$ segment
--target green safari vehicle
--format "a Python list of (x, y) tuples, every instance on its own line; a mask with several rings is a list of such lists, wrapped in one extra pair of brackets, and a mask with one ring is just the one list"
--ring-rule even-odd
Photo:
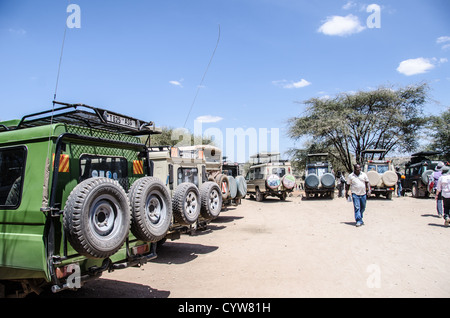
[(139, 266), (156, 257), (154, 243), (166, 236), (171, 221), (172, 211), (170, 196), (164, 184), (152, 175), (152, 165), (147, 147), (141, 141), (139, 136), (159, 133), (154, 123), (140, 120), (83, 104), (68, 104), (55, 101), (51, 110), (25, 116), (20, 120), (0, 121), (0, 298), (11, 295), (22, 296), (32, 292), (38, 293), (49, 287), (54, 293), (67, 289), (79, 289), (87, 280), (100, 277), (103, 272), (135, 266)]

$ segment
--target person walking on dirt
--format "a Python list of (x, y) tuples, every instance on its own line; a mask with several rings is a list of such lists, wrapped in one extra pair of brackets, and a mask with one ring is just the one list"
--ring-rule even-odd
[(439, 162), (436, 166), (432, 176), (434, 180), (433, 190), (434, 190), (436, 198), (436, 207), (439, 218), (443, 216), (443, 203), (442, 194), (440, 193), (438, 194), (436, 190), (439, 178), (442, 176), (442, 168), (444, 167), (444, 163), (443, 162)]
[(400, 172), (400, 167), (397, 167), (395, 168), (398, 179), (397, 182), (397, 197), (401, 197), (402, 195), (402, 181), (401, 176), (402, 176)]
[(336, 176), (338, 193), (338, 197), (344, 197), (344, 193), (345, 185), (346, 181), (344, 172), (338, 171)]
[(438, 181), (436, 189), (436, 196), (441, 195), (443, 200), (443, 213), (445, 222), (445, 226), (449, 226), (450, 224), (450, 214), (449, 216), (450, 208), (450, 177), (449, 170), (450, 172), (450, 167), (446, 166), (445, 165), (442, 169), (442, 175), (438, 180)]
[(362, 172), (359, 164), (355, 164), (354, 169), (352, 173), (348, 175), (347, 179), (345, 196), (347, 200), (349, 196), (348, 192), (351, 187), (352, 199), (354, 208), (356, 227), (359, 227), (364, 224), (363, 219), (364, 212), (366, 207), (367, 195), (370, 195), (371, 191), (369, 180), (366, 174)]

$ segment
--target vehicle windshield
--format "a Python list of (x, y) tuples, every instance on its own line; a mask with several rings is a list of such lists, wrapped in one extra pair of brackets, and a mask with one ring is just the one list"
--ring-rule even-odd
[(379, 174), (383, 174), (385, 172), (389, 170), (389, 168), (388, 164), (377, 164), (379, 165), (373, 164), (369, 164), (368, 167), (367, 171), (375, 171), (379, 173)]
[(320, 177), (325, 174), (328, 173), (328, 167), (308, 167), (308, 175), (311, 174), (315, 174)]
[(282, 177), (286, 174), (286, 169), (284, 168), (272, 168), (272, 174), (276, 174), (277, 176), (281, 178)]

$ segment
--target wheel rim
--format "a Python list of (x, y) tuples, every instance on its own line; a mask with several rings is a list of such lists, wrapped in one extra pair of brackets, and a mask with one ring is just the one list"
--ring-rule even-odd
[(184, 207), (187, 214), (192, 216), (196, 214), (198, 205), (198, 200), (197, 195), (193, 192), (188, 192), (188, 193), (185, 200)]
[(211, 210), (215, 210), (214, 211), (218, 208), (219, 204), (219, 194), (216, 190), (212, 190), (210, 194), (210, 206)]
[(92, 205), (89, 213), (90, 223), (92, 230), (95, 235), (100, 238), (106, 238), (115, 235), (119, 228), (122, 219), (122, 215), (119, 203), (113, 196), (108, 195), (104, 195), (98, 197)]
[(166, 207), (160, 195), (156, 194), (152, 194), (148, 197), (145, 208), (146, 215), (149, 221), (153, 224), (158, 224), (166, 213)]

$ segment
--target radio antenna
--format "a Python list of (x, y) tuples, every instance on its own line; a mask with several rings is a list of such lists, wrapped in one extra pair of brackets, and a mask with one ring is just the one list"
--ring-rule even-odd
[[(67, 29), (67, 21), (66, 21), (65, 25), (63, 38), (60, 55), (58, 67), (57, 75), (53, 100), (57, 100), (56, 99), (57, 92), (59, 80), (61, 67), (64, 49), (65, 42)], [(70, 5), (70, 0), (68, 0), (68, 5)]]
[(191, 105), (188, 113), (184, 123), (183, 128), (185, 128), (187, 122), (194, 105), (200, 90), (202, 87), (203, 82), (214, 57), (216, 51), (219, 43), (220, 41), (220, 23), (218, 26), (218, 36), (217, 41), (215, 47), (208, 64), (206, 68), (200, 83), (197, 88), (197, 90), (195, 96)]

